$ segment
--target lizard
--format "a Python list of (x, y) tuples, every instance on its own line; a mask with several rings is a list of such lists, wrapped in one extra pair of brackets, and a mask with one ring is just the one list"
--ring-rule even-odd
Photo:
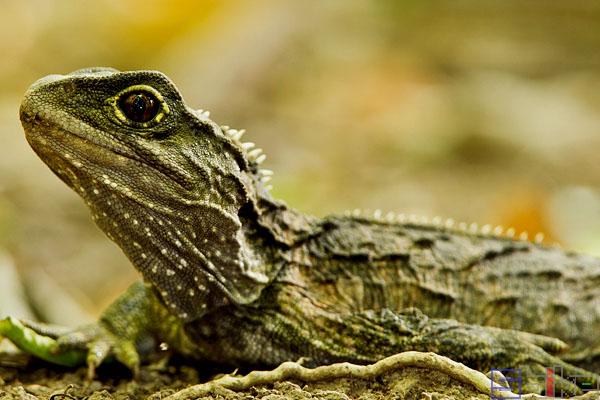
[[(303, 214), (271, 196), (267, 183), (272, 173), (260, 167), (265, 157), (253, 144), (240, 141), (245, 132), (213, 123), (208, 112), (189, 108), (172, 80), (157, 71), (119, 71), (111, 68), (97, 67), (39, 79), (28, 89), (20, 106), (20, 117), (29, 145), (57, 176), (82, 197), (99, 228), (119, 246), (143, 277), (108, 307), (96, 324), (72, 330), (22, 320), (17, 333), (0, 327), (0, 332), (26, 351), (57, 363), (59, 355), (78, 351), (77, 363), (87, 362), (89, 374), (110, 355), (137, 373), (143, 351), (161, 341), (188, 358), (239, 367), (270, 367), (301, 358), (308, 367), (344, 361), (365, 365), (406, 350), (434, 352), (482, 371), (527, 365), (543, 376), (545, 366), (560, 365), (566, 374), (591, 376), (596, 365), (588, 350), (599, 346), (600, 296), (596, 283), (600, 278), (600, 259), (510, 236), (436, 220), (431, 223), (390, 215), (352, 213), (321, 218)], [(44, 353), (31, 339), (19, 340), (25, 329), (53, 338), (52, 351)], [(570, 385), (557, 375), (557, 385)]]

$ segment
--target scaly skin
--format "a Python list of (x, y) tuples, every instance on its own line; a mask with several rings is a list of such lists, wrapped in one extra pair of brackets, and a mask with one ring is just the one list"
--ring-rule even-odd
[(218, 126), (205, 113), (189, 110), (173, 83), (159, 71), (120, 72), (102, 67), (43, 78), (30, 87), (19, 111), (28, 142), (43, 161), (87, 203), (98, 226), (119, 245), (145, 280), (134, 285), (106, 311), (97, 326), (57, 336), (57, 349), (87, 348), (90, 371), (111, 353), (135, 371), (140, 362), (136, 351), (151, 338), (164, 341), (188, 357), (238, 366), (265, 367), (304, 357), (308, 366), (343, 361), (369, 363), (404, 350), (433, 351), (484, 371), (490, 368), (515, 368), (525, 364), (543, 375), (543, 366), (562, 365), (566, 374), (592, 375), (554, 356), (570, 347), (569, 360), (590, 368), (595, 360), (580, 354), (599, 345), (600, 312), (597, 282), (600, 277), (600, 260), (524, 241), (438, 226), (353, 216), (333, 216), (321, 220), (298, 212), (271, 197), (263, 183), (269, 173), (258, 168), (264, 157), (240, 143), (241, 132)]

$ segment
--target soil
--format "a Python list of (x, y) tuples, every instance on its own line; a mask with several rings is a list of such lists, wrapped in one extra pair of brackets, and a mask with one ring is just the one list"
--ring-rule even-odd
[[(96, 380), (86, 381), (86, 368), (72, 369), (61, 368), (21, 355), (0, 355), (0, 400), (29, 400), (42, 399), (63, 400), (84, 399), (95, 400), (126, 399), (162, 399), (182, 389), (197, 383), (205, 382), (217, 376), (213, 368), (207, 372), (179, 360), (159, 360), (141, 367), (139, 381), (133, 381), (128, 371), (123, 367), (114, 363), (98, 368)], [(292, 399), (296, 400), (311, 399), (335, 400), (358, 399), (372, 400), (387, 399), (457, 399), (490, 399), (489, 395), (478, 393), (475, 388), (461, 383), (441, 372), (416, 367), (399, 369), (370, 380), (351, 378), (334, 379), (310, 384), (289, 381), (275, 382), (271, 385), (251, 387), (247, 390), (235, 392), (221, 387), (216, 388), (209, 396), (199, 397), (203, 399), (242, 400), (275, 400)]]

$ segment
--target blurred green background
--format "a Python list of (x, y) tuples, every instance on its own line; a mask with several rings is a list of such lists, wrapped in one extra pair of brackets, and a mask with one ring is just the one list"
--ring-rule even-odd
[[(5, 252), (4, 269), (13, 264), (38, 317), (62, 323), (76, 323), (100, 311), (139, 276), (118, 249), (94, 225), (82, 201), (52, 174), (27, 146), (17, 117), (21, 95), (34, 80), (51, 73), (67, 73), (86, 66), (110, 66), (120, 69), (159, 69), (172, 78), (191, 107), (210, 110), (216, 122), (248, 130), (245, 139), (257, 143), (268, 155), (264, 167), (275, 171), (272, 193), (302, 211), (320, 216), (355, 208), (378, 209), (432, 217), (438, 215), (460, 221), (496, 224), (546, 235), (547, 242), (600, 255), (600, 170), (596, 169), (600, 142), (600, 3), (593, 1), (540, 1), (518, 0), (488, 1), (292, 1), (276, 0), (238, 1), (0, 0), (0, 123), (3, 141), (0, 150), (0, 248)], [(13, 283), (0, 296), (0, 312), (25, 313), (11, 305)], [(13, 282), (9, 271), (0, 281)]]

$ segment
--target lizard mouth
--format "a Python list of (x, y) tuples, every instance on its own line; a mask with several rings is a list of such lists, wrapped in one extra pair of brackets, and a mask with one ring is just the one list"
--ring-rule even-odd
[[(31, 145), (33, 140), (39, 139), (42, 145), (45, 137), (50, 138), (54, 136), (58, 139), (67, 135), (78, 138), (82, 141), (89, 142), (98, 147), (137, 161), (142, 162), (144, 161), (129, 149), (126, 145), (100, 130), (96, 129), (90, 125), (78, 120), (76, 123), (71, 122), (72, 118), (65, 112), (58, 112), (51, 114), (46, 112), (43, 107), (38, 107), (33, 100), (34, 99), (33, 90), (37, 83), (36, 81), (26, 94), (20, 106), (20, 119), (25, 131), (26, 137)], [(77, 134), (76, 129), (67, 129), (71, 125), (77, 125), (80, 130), (84, 130), (92, 133), (84, 136)]]
[[(49, 115), (30, 104), (27, 95), (20, 106), (20, 117), (28, 143), (38, 155), (66, 184), (75, 189), (75, 182), (79, 174), (74, 171), (81, 169), (90, 174), (94, 179), (103, 180), (108, 175), (112, 175), (126, 164), (133, 164), (128, 168), (149, 170), (157, 175), (156, 183), (167, 179), (184, 189), (188, 189), (189, 181), (186, 176), (181, 176), (175, 171), (160, 168), (155, 165), (150, 165), (144, 158), (140, 156), (128, 145), (108, 134), (87, 124), (83, 127), (84, 122), (78, 120), (77, 125), (79, 129), (87, 132), (85, 136), (77, 133), (77, 129), (69, 129), (71, 118), (68, 114)], [(154, 160), (155, 164), (159, 162)]]
[[(20, 111), (20, 118), (25, 132), (26, 138), (31, 147), (52, 170), (73, 189), (78, 174), (74, 172), (74, 168), (92, 172), (95, 168), (99, 173), (101, 170), (112, 171), (109, 165), (111, 158), (105, 154), (111, 153), (138, 164), (145, 164), (143, 159), (135, 154), (123, 144), (105, 135), (101, 131), (95, 130), (97, 134), (90, 137), (83, 137), (48, 118), (38, 111), (29, 107), (23, 102)], [(86, 129), (93, 129), (89, 125)]]

